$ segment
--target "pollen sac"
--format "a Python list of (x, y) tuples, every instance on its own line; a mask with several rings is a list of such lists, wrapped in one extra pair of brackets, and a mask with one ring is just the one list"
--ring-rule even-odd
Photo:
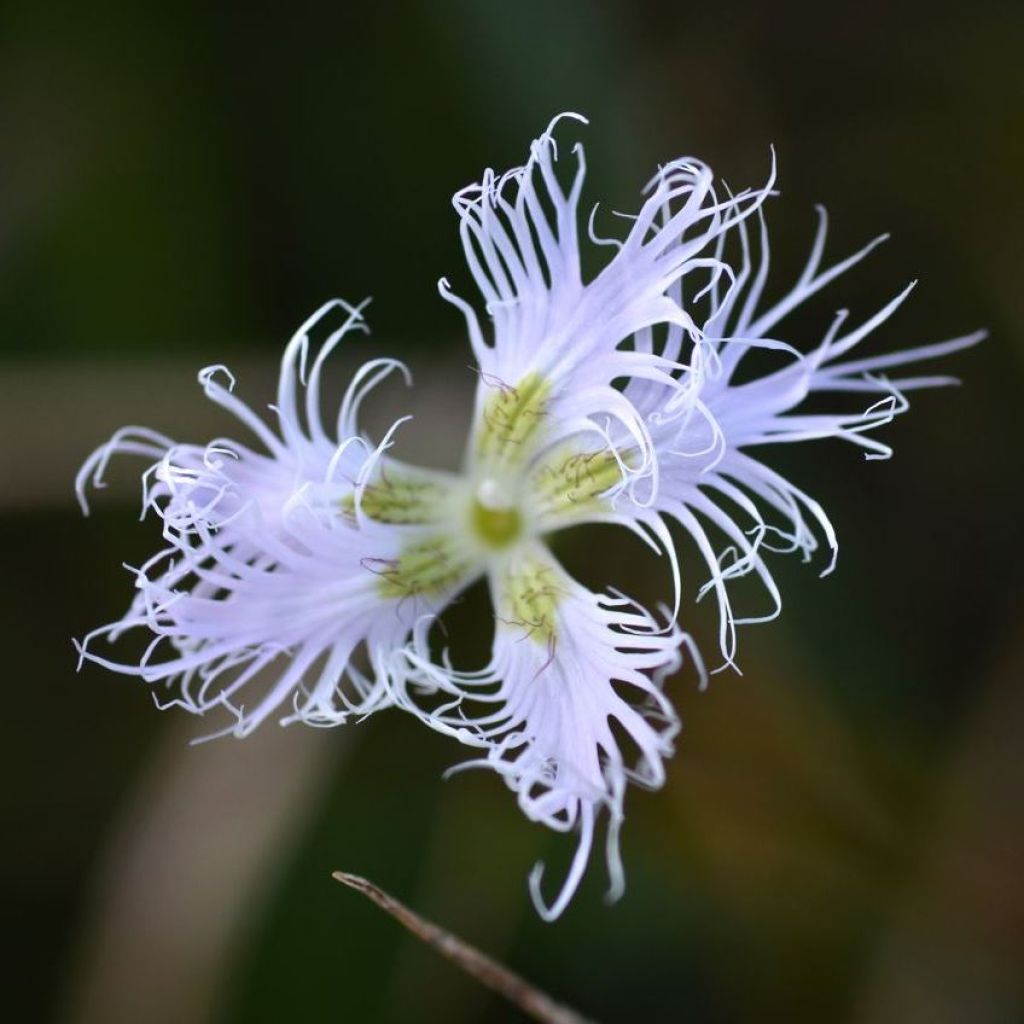
[[(445, 497), (445, 490), (440, 484), (432, 480), (400, 475), (390, 471), (364, 486), (359, 503), (362, 514), (380, 523), (414, 525), (436, 522)], [(342, 511), (351, 518), (355, 516), (355, 494), (346, 496), (342, 503)]]
[(366, 562), (366, 567), (380, 576), (379, 593), (386, 598), (402, 598), (418, 596), (438, 596), (449, 593), (465, 580), (470, 567), (462, 546), (456, 538), (438, 535), (409, 543), (399, 556), (393, 559), (376, 559)]
[(563, 448), (546, 457), (534, 471), (531, 478), (531, 488), (533, 499), (541, 515), (548, 519), (573, 518), (602, 511), (604, 495), (623, 480), (623, 463), (629, 466), (633, 453), (618, 455), (610, 450), (576, 451)]
[(477, 455), (481, 462), (510, 465), (521, 464), (529, 458), (533, 443), (537, 438), (548, 410), (551, 388), (550, 383), (536, 373), (529, 373), (514, 386), (498, 385), (484, 403), (477, 428)]
[(502, 572), (499, 584), (499, 623), (506, 627), (523, 631), (525, 636), (543, 646), (553, 647), (556, 637), (556, 611), (565, 592), (558, 582), (556, 571), (551, 564), (531, 558), (512, 562)]

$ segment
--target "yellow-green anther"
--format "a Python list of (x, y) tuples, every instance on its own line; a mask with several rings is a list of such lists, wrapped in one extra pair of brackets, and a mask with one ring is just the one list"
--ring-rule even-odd
[(385, 598), (400, 598), (423, 595), (436, 596), (449, 591), (467, 576), (468, 564), (461, 551), (464, 546), (454, 538), (439, 535), (431, 538), (417, 540), (407, 545), (398, 558), (374, 560), (366, 563), (366, 567), (380, 576), (379, 592)]
[(556, 613), (558, 605), (565, 592), (557, 580), (557, 573), (552, 565), (537, 561), (529, 560), (517, 563), (506, 571), (501, 581), (500, 592), (501, 601), (500, 622), (503, 626), (523, 630), (526, 636), (545, 647), (552, 647), (556, 637)]
[[(441, 485), (431, 480), (396, 475), (390, 471), (363, 487), (360, 504), (363, 514), (377, 522), (395, 524), (424, 524), (437, 520), (439, 508), (445, 493)], [(342, 509), (349, 516), (354, 515), (355, 497), (351, 493), (342, 500)]]
[(477, 428), (477, 454), (482, 461), (510, 464), (514, 464), (528, 457), (530, 447), (529, 443), (541, 428), (543, 419), (547, 412), (551, 388), (549, 383), (535, 372), (523, 377), (515, 387), (499, 386), (484, 402)]
[(635, 454), (628, 452), (618, 457), (610, 450), (587, 452), (562, 453), (547, 460), (534, 474), (534, 494), (548, 514), (564, 514), (595, 510), (601, 496), (622, 481), (622, 467), (620, 460), (628, 466)]

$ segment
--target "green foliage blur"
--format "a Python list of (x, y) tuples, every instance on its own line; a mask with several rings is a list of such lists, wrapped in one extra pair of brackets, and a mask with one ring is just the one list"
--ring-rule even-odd
[[(5, 1018), (75, 1022), (510, 1021), (522, 1019), (329, 877), (334, 868), (360, 872), (598, 1021), (1006, 1022), (1024, 1015), (1024, 638), (1020, 556), (1024, 241), (1024, 6), (1009, 3), (691, 4), (613, 0), (300, 3), (268, 8), (202, 3), (52, 6), (9, 0), (0, 19), (0, 301), (2, 622), (5, 677), (2, 880), (7, 928)], [(130, 574), (155, 543), (126, 485), (82, 519), (70, 488), (75, 466), (124, 421), (183, 432), (210, 421), (193, 374), (206, 363), (240, 364), (264, 384), (289, 333), (327, 297), (374, 298), (355, 359), (396, 353), (453, 409), (436, 461), (456, 461), (472, 376), (460, 318), (435, 292), (440, 275), (470, 295), (449, 196), (484, 169), (521, 163), (529, 141), (562, 109), (587, 114), (588, 201), (628, 211), (657, 162), (692, 152), (740, 187), (763, 180), (775, 144), (783, 194), (770, 211), (776, 289), (799, 273), (821, 201), (833, 217), (829, 253), (841, 257), (885, 230), (894, 239), (792, 321), (795, 334), (812, 341), (838, 306), (866, 317), (914, 276), (918, 291), (871, 343), (876, 351), (989, 328), (991, 340), (949, 363), (963, 388), (914, 396), (914, 410), (887, 430), (896, 458), (873, 464), (837, 442), (780, 452), (776, 463), (829, 509), (842, 541), (836, 574), (776, 558), (786, 606), (780, 621), (740, 634), (741, 676), (723, 672), (702, 695), (686, 671), (670, 687), (686, 725), (663, 792), (629, 794), (624, 838), (628, 893), (608, 908), (600, 855), (564, 919), (545, 926), (530, 908), (525, 876), (540, 857), (554, 880), (573, 844), (525, 821), (501, 781), (483, 772), (441, 778), (466, 752), (396, 712), (335, 732), (297, 731), (190, 747), (204, 725), (154, 708), (143, 684), (88, 667), (76, 676), (72, 638), (120, 615), (130, 596)], [(567, 536), (561, 555), (583, 577), (654, 599), (668, 587), (657, 566), (617, 536), (598, 530)], [(471, 593), (451, 615), (470, 657), (485, 657), (487, 608)], [(705, 651), (716, 645), (710, 609), (687, 604), (684, 623)], [(688, 601), (704, 577), (691, 556)]]

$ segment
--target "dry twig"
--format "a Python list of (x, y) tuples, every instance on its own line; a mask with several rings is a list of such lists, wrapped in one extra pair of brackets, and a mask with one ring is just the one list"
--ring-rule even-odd
[(333, 878), (366, 896), (420, 939), (483, 984), (500, 994), (532, 1018), (545, 1024), (593, 1024), (577, 1012), (557, 1002), (518, 975), (457, 937), (415, 913), (374, 884), (359, 876), (339, 871), (333, 873)]

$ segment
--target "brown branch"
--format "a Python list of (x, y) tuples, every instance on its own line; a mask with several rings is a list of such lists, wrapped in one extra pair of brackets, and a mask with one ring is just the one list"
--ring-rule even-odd
[(421, 917), (377, 886), (361, 877), (336, 870), (332, 878), (361, 893), (394, 918), (416, 936), (478, 981), (497, 992), (529, 1016), (543, 1024), (594, 1024), (575, 1011), (557, 1002), (518, 975), (449, 932)]

